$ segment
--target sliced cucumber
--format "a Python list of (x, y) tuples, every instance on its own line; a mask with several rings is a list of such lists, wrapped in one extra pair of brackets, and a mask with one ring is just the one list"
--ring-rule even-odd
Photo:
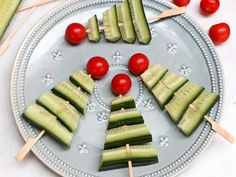
[(204, 90), (191, 105), (184, 114), (178, 125), (178, 127), (186, 136), (190, 136), (198, 126), (202, 120), (205, 115), (209, 112), (212, 107), (217, 101), (219, 96), (214, 93), (209, 92), (205, 90)]
[(98, 20), (96, 15), (93, 16), (93, 17), (88, 20), (88, 25), (87, 27), (89, 32), (88, 33), (88, 37), (90, 41), (95, 42), (99, 42), (101, 38), (99, 27), (99, 25)]
[(121, 5), (117, 6), (118, 25), (119, 26), (123, 41), (127, 42), (128, 43), (134, 43), (136, 39), (136, 37), (134, 27), (132, 22), (132, 18), (131, 14), (128, 0), (125, 0)]
[(3, 36), (15, 13), (15, 12), (20, 4), (22, 0), (0, 0), (0, 41)]
[(64, 81), (63, 81), (60, 83), (52, 89), (53, 92), (63, 98), (68, 101), (83, 114), (84, 114), (85, 110), (86, 110), (89, 99), (87, 95), (78, 88), (72, 84), (68, 82)]
[(152, 89), (165, 74), (167, 73), (167, 71), (169, 70), (164, 67), (158, 64), (155, 64), (153, 65), (141, 75), (141, 78), (145, 84), (148, 88), (148, 89)]
[(116, 5), (115, 5), (103, 13), (103, 24), (105, 36), (106, 40), (113, 42), (115, 42), (121, 39), (121, 35), (118, 24), (117, 16)]
[(100, 165), (99, 171), (101, 171), (119, 168), (127, 167), (128, 161), (129, 160), (131, 160), (134, 167), (135, 166), (140, 166), (152, 164), (158, 162), (158, 155), (156, 149), (150, 145), (136, 145), (134, 146), (130, 146), (130, 152), (128, 155), (126, 148), (127, 147), (123, 147), (107, 150), (103, 151), (103, 153)]
[(164, 77), (157, 83), (151, 91), (162, 108), (163, 107), (164, 107), (167, 102), (171, 99), (174, 93), (175, 92), (184, 84), (187, 82), (187, 79), (170, 72), (167, 72)]
[(136, 106), (135, 102), (132, 96), (124, 96), (120, 97), (116, 97), (115, 99), (113, 99), (111, 106), (111, 111), (115, 111), (120, 110), (123, 108), (124, 109), (135, 108)]
[(141, 144), (149, 142), (153, 141), (152, 140), (152, 136), (149, 131), (146, 125), (144, 124), (137, 124), (139, 125), (124, 126), (117, 128), (111, 129), (106, 132), (106, 136), (105, 145), (104, 149), (107, 149), (119, 147), (126, 145), (128, 143), (131, 145)]
[(84, 72), (84, 71), (81, 70), (77, 72), (70, 76), (70, 81), (78, 87), (80, 87), (86, 92), (89, 94), (92, 94), (94, 86), (94, 81), (89, 75)]
[(40, 96), (37, 100), (37, 103), (44, 107), (56, 116), (57, 116), (60, 121), (72, 132), (76, 130), (78, 125), (79, 120), (79, 116), (80, 116), (77, 110), (71, 105), (66, 101), (50, 92), (46, 92)]
[(144, 121), (143, 118), (141, 114), (136, 108), (131, 108), (133, 109), (127, 109), (116, 111), (111, 113), (109, 118), (108, 129), (115, 128), (125, 125), (141, 124), (145, 122)]
[(71, 142), (72, 142), (73, 134), (60, 123), (55, 116), (42, 107), (36, 104), (30, 104), (32, 105), (28, 106), (26, 110), (24, 111), (23, 116), (25, 119), (36, 126), (45, 130), (51, 135), (58, 140), (68, 146), (70, 146)]
[(175, 92), (174, 96), (172, 99), (165, 107), (173, 122), (178, 123), (181, 118), (188, 107), (190, 103), (192, 103), (199, 95), (204, 89), (204, 88), (196, 84), (189, 81), (183, 85), (177, 92)]
[(144, 9), (143, 5), (142, 0), (129, 0), (130, 8), (132, 16), (134, 26), (138, 39), (139, 42), (143, 44), (148, 44), (151, 40), (151, 35), (148, 23), (146, 18)]

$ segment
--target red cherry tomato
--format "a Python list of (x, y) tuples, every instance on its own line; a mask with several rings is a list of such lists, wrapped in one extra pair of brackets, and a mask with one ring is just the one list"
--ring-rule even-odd
[(178, 6), (181, 7), (187, 6), (190, 2), (190, 0), (173, 0), (173, 3)]
[(210, 37), (214, 43), (222, 43), (228, 40), (228, 39), (230, 35), (230, 28), (228, 24), (226, 23), (218, 23), (220, 24), (216, 24), (212, 26), (209, 30), (209, 35)]
[(117, 74), (112, 80), (111, 84), (113, 93), (117, 95), (123, 95), (129, 92), (130, 88), (131, 88), (132, 82), (130, 78), (127, 74)]
[(212, 14), (216, 12), (219, 8), (220, 4), (220, 1), (218, 0), (201, 0), (200, 5), (201, 10), (205, 13), (208, 14)]
[(87, 70), (88, 74), (90, 74), (93, 78), (98, 79), (99, 79), (105, 76), (107, 73), (109, 69), (109, 65), (106, 59), (103, 58), (98, 56), (94, 56), (96, 57), (93, 57), (88, 61), (87, 66)]
[(149, 64), (149, 60), (147, 56), (141, 53), (137, 53), (135, 54), (130, 58), (129, 63), (128, 62), (130, 72), (136, 75), (140, 75), (141, 74), (148, 68)]
[(70, 24), (67, 28), (65, 32), (65, 36), (68, 42), (72, 44), (78, 44), (82, 42), (83, 42), (86, 37), (87, 33), (86, 34), (86, 30), (84, 26), (78, 23), (74, 23)]

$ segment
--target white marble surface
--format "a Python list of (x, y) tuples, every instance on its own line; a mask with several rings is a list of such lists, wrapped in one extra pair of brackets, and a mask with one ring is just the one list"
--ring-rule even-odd
[[(55, 3), (37, 9), (28, 21), (26, 25), (20, 29), (12, 41), (11, 45), (7, 51), (0, 58), (0, 79), (1, 83), (0, 88), (0, 113), (1, 117), (0, 130), (0, 177), (11, 177), (15, 176), (20, 177), (43, 177), (41, 176), (53, 177), (58, 176), (46, 167), (31, 153), (27, 157), (23, 162), (19, 163), (14, 159), (15, 154), (24, 143), (22, 138), (16, 126), (11, 109), (10, 96), (10, 82), (11, 72), (16, 54), (24, 38), (33, 25), (46, 13), (52, 8), (56, 6), (59, 3)], [(235, 135), (236, 135), (236, 128), (233, 127), (236, 125), (236, 82), (234, 77), (236, 77), (236, 23), (236, 0), (221, 0), (221, 6), (218, 12), (212, 16), (206, 17), (202, 16), (199, 12), (199, 0), (191, 0), (191, 3), (188, 7), (188, 13), (192, 15), (200, 24), (205, 31), (208, 31), (208, 29), (212, 24), (224, 21), (230, 24), (232, 33), (229, 41), (223, 45), (216, 46), (216, 49), (220, 57), (224, 74), (225, 83), (224, 84), (224, 102), (222, 114), (222, 118), (220, 124)], [(179, 175), (182, 177), (209, 177), (207, 176), (221, 177), (225, 176), (230, 177), (236, 177), (236, 144), (231, 145), (220, 137), (217, 134), (210, 145), (199, 159), (189, 168)], [(14, 28), (17, 22), (25, 13), (20, 13), (15, 16), (14, 19), (5, 36)], [(32, 0), (24, 0), (23, 5), (34, 1)]]

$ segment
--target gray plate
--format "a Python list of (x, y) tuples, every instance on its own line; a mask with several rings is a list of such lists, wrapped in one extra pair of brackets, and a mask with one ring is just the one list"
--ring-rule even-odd
[[(104, 136), (107, 124), (107, 117), (109, 113), (109, 104), (113, 96), (110, 90), (110, 80), (116, 73), (121, 72), (130, 74), (127, 70), (127, 62), (130, 56), (137, 52), (142, 52), (148, 55), (151, 63), (161, 63), (172, 71), (185, 76), (191, 80), (220, 95), (220, 100), (209, 114), (218, 122), (222, 100), (223, 86), (220, 66), (213, 45), (196, 23), (188, 15), (184, 15), (164, 20), (150, 26), (153, 39), (149, 45), (132, 44), (126, 44), (121, 41), (117, 43), (108, 43), (103, 39), (97, 44), (91, 43), (87, 41), (78, 46), (70, 46), (64, 39), (64, 30), (69, 23), (76, 21), (84, 23), (94, 14), (98, 14), (99, 20), (103, 11), (115, 3), (119, 4), (121, 0), (105, 0), (101, 1), (81, 0), (74, 0), (62, 5), (42, 19), (31, 31), (23, 43), (16, 59), (13, 71), (11, 87), (11, 99), (16, 122), (22, 135), (25, 140), (38, 134), (38, 130), (24, 121), (21, 115), (26, 106), (35, 101), (37, 97), (45, 91), (50, 89), (60, 81), (67, 79), (69, 75), (80, 69), (84, 69), (89, 58), (95, 55), (99, 55), (107, 58), (110, 64), (110, 72), (104, 79), (97, 81), (95, 91), (90, 101), (86, 115), (81, 120), (78, 130), (75, 134), (71, 148), (67, 149), (47, 135), (40, 140), (33, 149), (36, 156), (50, 168), (62, 176), (112, 177), (128, 176), (127, 168), (102, 172), (97, 172), (104, 142)], [(190, 163), (194, 161), (210, 141), (213, 134), (208, 123), (203, 122), (192, 136), (188, 138), (182, 135), (170, 120), (165, 112), (161, 110), (152, 96), (144, 86), (138, 77), (131, 76), (134, 85), (129, 93), (136, 98), (138, 108), (143, 114), (145, 121), (153, 136), (155, 146), (158, 151), (160, 163), (152, 165), (134, 168), (136, 176), (170, 176), (175, 175), (187, 167)], [(159, 14), (163, 9), (174, 7), (166, 2), (158, 1), (144, 0), (145, 10), (148, 16)]]

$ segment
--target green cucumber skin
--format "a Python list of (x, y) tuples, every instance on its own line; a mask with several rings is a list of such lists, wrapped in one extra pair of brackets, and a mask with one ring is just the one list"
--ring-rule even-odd
[(132, 100), (130, 101), (117, 104), (111, 105), (111, 112), (121, 110), (122, 108), (127, 109), (136, 108), (136, 105), (134, 101)]
[(133, 44), (136, 40), (136, 37), (134, 27), (132, 21), (132, 16), (131, 14), (128, 0), (125, 0), (121, 5), (117, 6), (117, 10), (118, 24), (122, 24), (124, 25), (119, 25), (120, 30), (122, 38), (122, 39), (124, 42)]
[[(202, 121), (204, 116), (207, 114), (216, 103), (218, 101), (219, 97), (217, 94), (209, 92), (205, 90), (197, 97), (197, 99), (191, 104), (199, 109), (198, 110), (200, 109), (200, 113), (199, 111), (196, 113), (192, 108), (188, 108), (186, 112), (184, 114), (178, 125), (177, 125), (179, 129), (185, 136), (189, 136), (195, 131)], [(201, 104), (204, 104), (204, 100), (207, 105), (203, 105), (203, 107)], [(204, 98), (205, 100), (201, 99)], [(206, 99), (207, 97), (207, 101)], [(209, 103), (206, 103), (207, 102)], [(200, 103), (200, 106), (199, 104)]]
[[(26, 110), (22, 113), (23, 118), (33, 125), (39, 128), (40, 129), (46, 130), (47, 133), (59, 142), (62, 143), (67, 146), (70, 147), (73, 138), (73, 134), (57, 120), (56, 116), (53, 115), (44, 108), (39, 105), (35, 104), (30, 104), (32, 105), (28, 106)], [(42, 122), (44, 123), (38, 123), (36, 119), (39, 117), (33, 117), (28, 115), (29, 113), (27, 112), (31, 109), (32, 110), (32, 106), (35, 107), (37, 107), (36, 109), (38, 109), (40, 114), (44, 114), (45, 115), (41, 118), (45, 120)], [(45, 124), (46, 120), (45, 119), (49, 116), (51, 117), (49, 118), (51, 122), (54, 121), (54, 124), (50, 126), (50, 123)], [(54, 131), (58, 128), (61, 130), (59, 131), (64, 131), (63, 136), (67, 136), (65, 137), (61, 137), (60, 132), (56, 131)], [(37, 115), (37, 113), (34, 114)], [(34, 109), (36, 108), (33, 108)]]
[(143, 117), (141, 116), (137, 117), (133, 117), (131, 121), (131, 119), (127, 119), (119, 121), (113, 122), (109, 122), (108, 127), (107, 129), (111, 129), (126, 125), (142, 124), (144, 123)]
[(88, 29), (89, 29), (92, 31), (88, 33), (88, 37), (91, 42), (95, 42), (96, 43), (100, 41), (101, 37), (100, 33), (98, 20), (96, 15), (93, 16), (93, 17), (89, 19), (88, 24)]
[(121, 39), (121, 35), (118, 24), (117, 16), (116, 5), (113, 5), (112, 7), (103, 13), (103, 25), (104, 29), (105, 39), (110, 42), (114, 42), (112, 43), (119, 41)]
[[(138, 41), (142, 44), (149, 44), (152, 38), (151, 35), (147, 19), (146, 18), (144, 9), (143, 5), (142, 0), (128, 0), (130, 5), (130, 8), (132, 16), (134, 26), (137, 37), (138, 37)], [(137, 7), (139, 8), (137, 11)], [(145, 36), (145, 37), (143, 36), (144, 34)], [(136, 18), (139, 17), (138, 19)]]
[[(201, 93), (204, 89), (204, 88), (196, 84), (192, 83), (190, 81), (186, 83), (175, 93), (175, 94), (171, 101), (166, 105), (165, 104), (165, 108), (171, 119), (176, 125), (180, 120), (184, 113), (188, 108), (188, 105), (194, 101)], [(179, 101), (180, 99), (180, 103)], [(189, 90), (186, 90), (187, 89)], [(182, 105), (179, 105), (180, 104)]]
[[(0, 0), (0, 42), (2, 38), (7, 29), (7, 28), (9, 25), (11, 21), (14, 16), (15, 12), (19, 6), (22, 0), (2, 0), (2, 3)], [(10, 11), (8, 8), (7, 11), (7, 15), (6, 12), (6, 6), (9, 6), (10, 3), (12, 5)]]
[(59, 90), (55, 87), (53, 89), (52, 87), (52, 92), (54, 93), (60, 97), (70, 102), (75, 108), (79, 110), (79, 111), (83, 116), (85, 113), (85, 109), (87, 108), (82, 108), (81, 105), (80, 106), (74, 98), (71, 98), (64, 94)]
[(135, 138), (131, 138), (127, 139), (114, 142), (109, 143), (105, 143), (104, 148), (104, 150), (108, 149), (115, 148), (123, 146), (127, 145), (125, 144), (136, 145), (143, 144), (147, 143), (152, 142), (152, 135), (148, 135), (144, 136), (140, 136)]
[[(79, 120), (79, 116), (80, 116), (76, 109), (71, 105), (61, 98), (49, 92), (46, 92), (40, 96), (36, 101), (36, 102), (47, 110), (51, 113), (55, 115), (70, 131), (74, 132), (77, 128)], [(67, 108), (67, 112), (66, 110), (59, 111), (57, 110), (62, 109), (58, 106), (62, 107), (62, 105)], [(56, 110), (53, 110), (52, 106), (53, 108), (57, 107)], [(46, 98), (45, 99), (46, 95), (48, 100), (45, 100)]]
[[(69, 77), (69, 79), (72, 83), (78, 87), (80, 87), (82, 90), (91, 95), (93, 91), (94, 86), (94, 80), (87, 75), (86, 73), (82, 71), (79, 71), (75, 73)], [(83, 78), (88, 80), (84, 81), (85, 82), (87, 83), (85, 83), (82, 82), (78, 79), (80, 78), (76, 78), (76, 74), (80, 73), (78, 72), (83, 72), (81, 73), (85, 75), (83, 76), (88, 78)], [(86, 87), (85, 84), (86, 84), (88, 83), (87, 82), (91, 82), (93, 85), (92, 84), (92, 89)]]

